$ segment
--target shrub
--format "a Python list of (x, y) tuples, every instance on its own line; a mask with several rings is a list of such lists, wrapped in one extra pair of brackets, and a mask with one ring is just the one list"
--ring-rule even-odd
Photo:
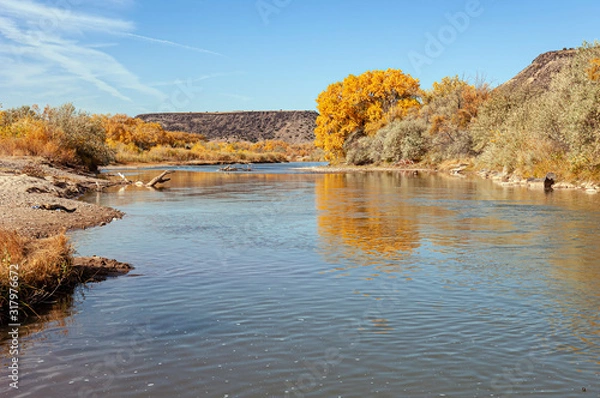
[(569, 178), (592, 178), (600, 173), (600, 88), (600, 84), (589, 77), (589, 63), (600, 56), (600, 45), (584, 44), (568, 64), (553, 76), (548, 91), (532, 88), (513, 91), (498, 90), (493, 93), (490, 99), (482, 108), (477, 119), (472, 125), (471, 131), (474, 140), (473, 149), (480, 154), (479, 163), (484, 167), (518, 170), (524, 175), (541, 176), (550, 169), (544, 170), (540, 167), (553, 167), (552, 171)]
[(390, 162), (395, 162), (403, 160), (419, 161), (426, 152), (427, 146), (424, 135), (427, 130), (427, 125), (424, 119), (420, 118), (411, 118), (392, 122), (377, 133), (385, 136), (384, 140), (383, 159)]
[(346, 161), (348, 164), (359, 165), (364, 165), (373, 163), (377, 160), (371, 157), (372, 153), (371, 148), (371, 144), (374, 138), (366, 136), (362, 136), (360, 137), (348, 140), (344, 146), (344, 150), (346, 153)]
[(76, 162), (80, 165), (84, 166), (91, 170), (96, 170), (98, 166), (110, 163), (114, 158), (114, 152), (107, 147), (106, 142), (106, 132), (102, 125), (101, 120), (84, 112), (76, 111), (75, 107), (71, 104), (66, 104), (56, 108), (51, 108), (47, 107), (44, 112), (44, 116), (47, 120), (50, 126), (62, 132), (61, 139), (63, 146), (74, 151), (76, 156)]
[(480, 108), (489, 97), (489, 86), (484, 83), (472, 85), (456, 76), (443, 78), (439, 83), (435, 82), (432, 89), (426, 92), (424, 106), (421, 110), (420, 117), (425, 119), (428, 125), (429, 157), (436, 162), (448, 159), (470, 156), (474, 154), (471, 149), (473, 145), (473, 139), (469, 130), (472, 120), (476, 118)]
[(69, 289), (73, 286), (72, 255), (73, 251), (67, 237), (63, 234), (40, 240), (32, 239), (21, 235), (16, 232), (0, 229), (0, 324), (4, 323), (4, 318), (8, 313), (8, 301), (10, 290), (11, 264), (18, 265), (19, 295), (20, 307), (26, 311), (30, 310), (38, 304), (43, 302), (62, 289)]
[(23, 155), (42, 156), (57, 164), (86, 166), (89, 170), (94, 170), (100, 165), (108, 164), (113, 158), (113, 153), (105, 144), (105, 132), (97, 118), (76, 110), (70, 103), (57, 108), (46, 107), (42, 112), (37, 106), (30, 107), (26, 106), (4, 111), (0, 123), (0, 140), (3, 153), (9, 155)]

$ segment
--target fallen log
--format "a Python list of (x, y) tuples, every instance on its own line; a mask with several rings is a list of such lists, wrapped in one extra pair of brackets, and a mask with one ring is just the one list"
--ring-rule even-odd
[(174, 171), (172, 170), (166, 170), (158, 176), (153, 179), (149, 182), (144, 185), (147, 187), (153, 188), (155, 185), (164, 183), (170, 181), (170, 178), (165, 178), (165, 176), (174, 173)]

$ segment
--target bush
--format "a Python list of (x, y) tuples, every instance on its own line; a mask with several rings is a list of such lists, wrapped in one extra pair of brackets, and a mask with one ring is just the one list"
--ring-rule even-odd
[(359, 165), (363, 165), (375, 163), (377, 160), (372, 158), (372, 153), (371, 146), (373, 139), (372, 137), (362, 136), (362, 137), (352, 140), (347, 144), (349, 145), (344, 145), (344, 149), (346, 153), (346, 161), (348, 164)]
[(5, 322), (4, 316), (8, 315), (8, 301), (10, 288), (11, 264), (18, 264), (19, 286), (19, 298), (21, 309), (30, 310), (38, 304), (43, 302), (62, 289), (71, 289), (73, 285), (72, 280), (76, 277), (72, 269), (72, 248), (64, 234), (57, 235), (49, 238), (38, 240), (25, 237), (15, 232), (0, 229), (0, 324)]
[(46, 108), (44, 115), (47, 119), (49, 125), (58, 130), (63, 132), (62, 141), (63, 146), (74, 151), (76, 156), (76, 162), (92, 171), (96, 170), (98, 166), (107, 164), (114, 160), (114, 152), (107, 147), (106, 142), (106, 132), (103, 127), (100, 119), (83, 112), (78, 112), (72, 104), (65, 104), (58, 108)]
[(99, 119), (88, 114), (76, 111), (73, 105), (67, 104), (57, 108), (46, 107), (42, 112), (37, 106), (12, 109), (3, 112), (0, 121), (0, 140), (2, 153), (9, 155), (23, 155), (42, 156), (55, 163), (66, 165), (80, 165), (94, 171), (100, 165), (108, 164), (113, 158), (113, 153), (107, 146), (105, 142), (105, 131), (102, 126)]
[(425, 119), (428, 125), (429, 157), (433, 162), (439, 162), (444, 160), (472, 156), (473, 139), (469, 130), (472, 120), (476, 118), (482, 105), (489, 98), (489, 86), (483, 82), (473, 85), (456, 77), (444, 77), (441, 82), (434, 83), (433, 89), (427, 92), (425, 98), (425, 105), (421, 111), (420, 117)]
[(390, 162), (397, 162), (403, 160), (420, 161), (427, 149), (427, 144), (424, 135), (427, 130), (427, 125), (424, 119), (420, 118), (413, 118), (392, 122), (387, 126), (380, 130), (379, 134), (384, 136), (383, 160)]
[(597, 177), (600, 173), (600, 83), (590, 77), (590, 63), (600, 55), (600, 45), (584, 44), (569, 63), (554, 75), (548, 90), (532, 88), (513, 91), (497, 90), (482, 108), (476, 121), (472, 124), (473, 150), (480, 154), (478, 161), (482, 167), (499, 169), (518, 170), (525, 176), (529, 175), (539, 177), (550, 170), (572, 179)]

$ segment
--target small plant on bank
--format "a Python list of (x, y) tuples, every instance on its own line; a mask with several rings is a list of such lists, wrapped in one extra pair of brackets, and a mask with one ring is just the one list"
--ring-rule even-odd
[(48, 238), (38, 240), (23, 236), (14, 231), (0, 230), (0, 324), (5, 324), (8, 313), (8, 300), (10, 288), (10, 275), (11, 265), (18, 265), (18, 288), (19, 306), (28, 314), (35, 313), (36, 306), (44, 302), (60, 291), (70, 292), (77, 278), (71, 266), (73, 250), (65, 234), (61, 234)]

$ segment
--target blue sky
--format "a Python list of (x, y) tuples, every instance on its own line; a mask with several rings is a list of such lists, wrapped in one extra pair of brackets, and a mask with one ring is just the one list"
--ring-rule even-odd
[(484, 78), (494, 86), (515, 75), (541, 53), (600, 39), (600, 3), (596, 0), (546, 1), (476, 0), (433, 0), (413, 1), (391, 0), (206, 0), (202, 1), (174, 0), (0, 0), (0, 103), (7, 108), (28, 104), (57, 105), (71, 101), (78, 108), (95, 113), (125, 113), (210, 111), (288, 109), (314, 109), (316, 97), (328, 84), (367, 70), (397, 68), (419, 79), (424, 89), (443, 77), (457, 74), (466, 78)]

